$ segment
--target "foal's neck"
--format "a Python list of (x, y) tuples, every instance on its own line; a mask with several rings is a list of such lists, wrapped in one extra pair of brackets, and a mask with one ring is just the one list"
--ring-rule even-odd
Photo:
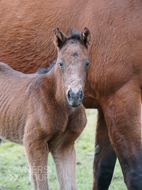
[[(53, 96), (55, 97), (55, 101), (59, 102), (57, 103), (63, 106), (68, 107), (71, 109), (71, 108), (68, 104), (67, 102), (65, 90), (63, 80), (62, 72), (57, 63), (55, 65), (50, 72), (46, 75), (44, 75), (48, 77), (48, 78), (47, 82), (48, 83), (48, 79), (50, 83), (52, 80), (54, 92)], [(47, 84), (45, 84), (47, 85), (49, 85)]]

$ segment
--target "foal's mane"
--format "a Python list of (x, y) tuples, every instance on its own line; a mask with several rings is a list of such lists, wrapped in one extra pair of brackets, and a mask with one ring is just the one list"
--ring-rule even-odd
[(35, 73), (40, 74), (45, 74), (51, 71), (51, 70), (54, 66), (56, 64), (56, 60), (54, 60), (46, 67), (42, 68), (36, 71), (38, 72)]

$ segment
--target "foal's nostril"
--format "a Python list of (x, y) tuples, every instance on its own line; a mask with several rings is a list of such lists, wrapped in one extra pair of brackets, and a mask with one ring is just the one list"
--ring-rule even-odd
[(70, 91), (68, 93), (68, 98), (70, 99), (71, 98)]
[(72, 91), (71, 88), (68, 92), (68, 98), (71, 99), (71, 95)]
[(80, 99), (83, 99), (83, 93), (81, 89), (79, 91), (79, 95)]

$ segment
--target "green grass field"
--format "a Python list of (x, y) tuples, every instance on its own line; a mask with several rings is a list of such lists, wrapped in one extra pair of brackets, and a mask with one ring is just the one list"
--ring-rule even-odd
[[(33, 190), (33, 187), (30, 181), (30, 179), (28, 171), (28, 166), (27, 159), (26, 159), (24, 147), (19, 145), (8, 142), (5, 142), (1, 145), (0, 150), (0, 190)], [(93, 156), (94, 149), (95, 129), (97, 117), (97, 111), (93, 110), (87, 110), (86, 113), (87, 113), (88, 123), (86, 127), (81, 136), (77, 139), (76, 144), (76, 152), (77, 156), (76, 163), (76, 177), (78, 188), (78, 190), (91, 190), (93, 176), (92, 172)], [(109, 190), (127, 190), (127, 189), (123, 181), (123, 178), (122, 174), (121, 169), (118, 162), (117, 162), (114, 173), (112, 182), (110, 187)], [(50, 190), (56, 190), (58, 189), (58, 185), (55, 172), (54, 165), (51, 155), (49, 157), (48, 168), (49, 186)]]

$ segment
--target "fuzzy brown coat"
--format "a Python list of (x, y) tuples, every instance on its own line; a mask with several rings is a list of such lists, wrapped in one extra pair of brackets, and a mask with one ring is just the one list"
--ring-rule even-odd
[[(84, 107), (81, 103), (83, 97), (81, 91), (85, 84), (86, 73), (88, 65), (88, 46), (90, 42), (90, 32), (86, 27), (82, 33), (78, 33), (77, 37), (72, 36), (66, 37), (58, 28), (54, 30), (53, 39), (55, 45), (58, 51), (57, 62), (50, 72), (43, 74), (25, 74), (14, 70), (7, 65), (0, 62), (0, 143), (2, 138), (25, 146), (27, 156), (30, 168), (30, 171), (35, 190), (49, 190), (48, 186), (47, 169), (47, 161), (49, 152), (51, 152), (55, 163), (60, 190), (77, 190), (77, 187), (75, 177), (75, 163), (76, 165), (74, 143), (85, 127), (87, 121)], [(72, 94), (68, 92), (72, 90)], [(76, 96), (75, 92), (79, 92)]]
[(84, 104), (86, 108), (97, 108), (99, 111), (95, 146), (100, 147), (95, 156), (94, 163), (94, 175), (93, 190), (108, 190), (117, 156), (122, 168), (126, 185), (129, 190), (141, 190), (142, 186), (142, 168), (141, 133), (141, 100), (142, 76), (142, 1), (121, 0), (117, 1), (111, 0), (85, 0), (79, 1), (71, 0), (47, 1), (43, 0), (39, 1), (34, 1), (30, 0), (25, 3), (25, 1), (6, 1), (2, 0), (0, 3), (0, 60), (7, 63), (14, 68), (27, 73), (34, 72), (38, 68), (46, 65), (51, 61), (56, 58), (55, 50), (51, 43), (51, 37), (52, 30), (56, 27), (60, 27), (65, 33), (69, 33), (69, 28), (73, 27), (81, 30), (85, 25), (89, 28), (92, 34), (92, 44), (90, 50), (90, 59), (93, 64), (89, 67), (84, 94), (85, 92)]

